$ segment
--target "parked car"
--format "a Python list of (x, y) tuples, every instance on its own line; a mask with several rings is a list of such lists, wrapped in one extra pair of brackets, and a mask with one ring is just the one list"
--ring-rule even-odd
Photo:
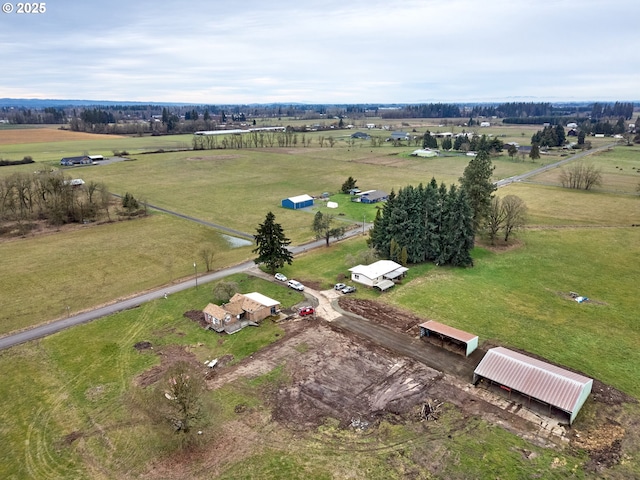
[(347, 294), (352, 293), (356, 291), (356, 287), (350, 286), (345, 286), (344, 288), (340, 290), (343, 294)]
[(282, 282), (286, 282), (287, 281), (287, 277), (284, 274), (280, 273), (276, 273), (275, 275), (275, 279)]
[(346, 287), (347, 286), (343, 283), (338, 283), (334, 285), (334, 290), (340, 291)]
[(304, 306), (306, 307), (301, 307), (298, 312), (300, 316), (304, 316), (313, 315), (315, 312), (314, 308), (309, 306)]
[(304, 290), (304, 286), (299, 282), (295, 280), (290, 280), (286, 283), (288, 287), (298, 291), (302, 291)]

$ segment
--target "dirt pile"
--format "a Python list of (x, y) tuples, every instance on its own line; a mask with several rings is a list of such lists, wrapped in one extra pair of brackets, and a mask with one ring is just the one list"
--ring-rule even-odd
[(387, 305), (382, 304), (374, 301), (343, 296), (339, 300), (339, 306), (346, 311), (359, 315), (369, 320), (379, 324), (384, 325), (396, 331), (413, 336), (419, 335), (419, 324), (426, 322), (427, 319), (419, 317), (409, 312)]

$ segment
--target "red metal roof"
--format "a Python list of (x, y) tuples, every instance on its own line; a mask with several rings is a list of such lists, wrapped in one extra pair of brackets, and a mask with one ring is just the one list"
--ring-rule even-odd
[(474, 374), (488, 379), (554, 406), (564, 411), (572, 413), (576, 407), (582, 393), (586, 388), (590, 393), (593, 380), (584, 376), (510, 350), (503, 347), (497, 347), (489, 350), (482, 360), (475, 369)]
[(443, 335), (466, 343), (478, 337), (477, 336), (461, 330), (448, 326), (432, 320), (423, 323), (419, 326), (429, 330)]

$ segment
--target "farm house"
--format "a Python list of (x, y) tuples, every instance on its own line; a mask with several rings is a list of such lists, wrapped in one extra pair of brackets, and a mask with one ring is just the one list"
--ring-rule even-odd
[(356, 282), (369, 286), (377, 288), (383, 291), (394, 286), (394, 280), (403, 276), (409, 269), (390, 260), (380, 260), (369, 265), (358, 265), (348, 270), (351, 272), (351, 279)]
[(509, 397), (518, 396), (528, 406), (532, 406), (532, 402), (541, 404), (548, 408), (549, 414), (555, 409), (565, 413), (569, 416), (569, 424), (572, 424), (581, 408), (591, 392), (593, 380), (584, 376), (502, 347), (496, 347), (489, 350), (475, 369), (473, 379), (474, 386), (484, 380), (490, 385), (497, 385), (503, 390), (509, 393)]
[(204, 317), (208, 327), (218, 332), (225, 332), (231, 334), (236, 332), (248, 325), (256, 326), (258, 322), (272, 315), (277, 315), (280, 302), (257, 292), (251, 293), (243, 294), (237, 293), (226, 304), (219, 306), (211, 303), (207, 305), (203, 311)]
[(287, 198), (282, 200), (281, 205), (282, 207), (292, 209), (300, 209), (313, 206), (314, 204), (314, 198), (306, 194), (296, 196)]
[(426, 337), (433, 340), (439, 340), (441, 346), (445, 347), (445, 344), (455, 351), (463, 353), (468, 356), (478, 348), (478, 336), (466, 332), (432, 320), (419, 325), (421, 338)]

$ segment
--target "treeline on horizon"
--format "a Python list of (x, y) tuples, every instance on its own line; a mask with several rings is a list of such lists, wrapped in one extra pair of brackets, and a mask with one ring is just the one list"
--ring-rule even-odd
[[(631, 120), (634, 110), (634, 102), (551, 104), (547, 102), (509, 102), (496, 104), (468, 104), (438, 103), (399, 105), (368, 104), (342, 105), (269, 104), (259, 105), (200, 105), (122, 104), (90, 105), (83, 107), (77, 105), (37, 108), (6, 106), (0, 108), (0, 120), (13, 124), (69, 124), (72, 130), (99, 133), (159, 133), (188, 133), (205, 129), (213, 129), (225, 124), (254, 123), (256, 119), (294, 118), (306, 120), (338, 120), (347, 119), (365, 119), (371, 117), (380, 117), (384, 119), (421, 118), (465, 118), (496, 117), (508, 124), (557, 124), (572, 121), (589, 120), (593, 122), (610, 119)], [(128, 125), (125, 130), (111, 131), (107, 126)], [(181, 127), (174, 129), (158, 128), (169, 123)]]

